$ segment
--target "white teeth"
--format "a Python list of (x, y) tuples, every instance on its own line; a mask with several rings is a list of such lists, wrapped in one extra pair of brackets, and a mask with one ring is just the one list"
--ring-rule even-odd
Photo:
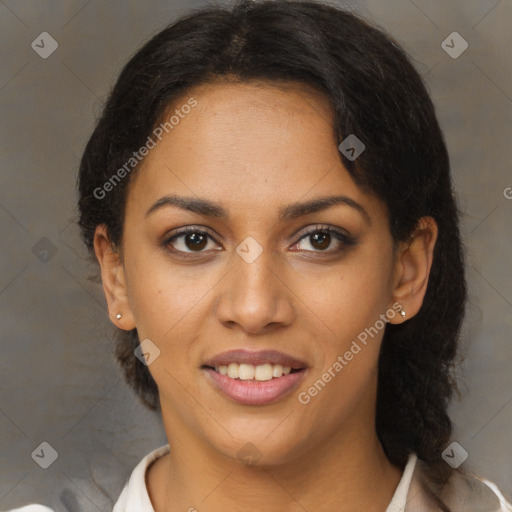
[(268, 364), (260, 365), (255, 367), (255, 376), (254, 378), (259, 381), (264, 381), (271, 380), (273, 377), (273, 369), (272, 365), (267, 363)]
[(277, 378), (291, 373), (291, 367), (283, 367), (282, 365), (278, 364), (273, 365), (268, 363), (256, 366), (248, 364), (231, 363), (228, 365), (222, 365), (215, 367), (215, 371), (234, 379), (247, 380), (267, 381), (273, 378)]
[(283, 373), (283, 366), (279, 364), (273, 365), (273, 369), (272, 367), (273, 372), (272, 376), (275, 377), (280, 377)]
[(236, 363), (230, 363), (227, 368), (227, 374), (229, 377), (234, 379), (239, 377), (239, 365)]
[(240, 364), (239, 367), (238, 376), (240, 380), (250, 380), (254, 378), (255, 376), (255, 368), (253, 365), (245, 364)]

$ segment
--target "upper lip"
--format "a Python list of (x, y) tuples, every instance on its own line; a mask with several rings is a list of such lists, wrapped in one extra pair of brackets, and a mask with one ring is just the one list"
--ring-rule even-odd
[(215, 367), (232, 363), (249, 364), (256, 366), (266, 364), (279, 364), (283, 366), (288, 366), (294, 369), (298, 369), (307, 368), (307, 363), (287, 354), (273, 350), (251, 351), (244, 349), (235, 349), (223, 352), (204, 362), (204, 366)]

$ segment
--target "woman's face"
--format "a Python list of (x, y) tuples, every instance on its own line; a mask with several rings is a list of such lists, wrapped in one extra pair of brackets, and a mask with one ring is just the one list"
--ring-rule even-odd
[[(374, 431), (377, 361), (386, 315), (398, 323), (395, 291), (398, 277), (386, 209), (381, 201), (358, 188), (342, 164), (332, 132), (332, 115), (325, 99), (302, 88), (220, 83), (193, 89), (174, 106), (178, 108), (192, 96), (198, 103), (149, 153), (128, 191), (123, 239), (123, 278), (126, 284), (127, 302), (141, 341), (149, 338), (161, 353), (148, 367), (158, 386), (165, 426), (181, 442), (198, 443), (230, 457), (251, 456), (269, 464), (278, 464), (326, 445), (340, 437), (363, 436)], [(228, 366), (233, 377), (240, 362), (243, 380), (232, 378), (208, 366)], [(287, 376), (277, 364), (294, 368)], [(259, 377), (267, 380), (251, 380), (253, 367)], [(222, 355), (234, 349), (240, 353)], [(325, 198), (338, 198), (326, 204)]]

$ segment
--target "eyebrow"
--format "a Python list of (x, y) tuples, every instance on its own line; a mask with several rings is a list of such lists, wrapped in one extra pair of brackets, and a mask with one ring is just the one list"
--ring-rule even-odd
[[(341, 195), (337, 195), (318, 198), (310, 201), (293, 203), (281, 208), (278, 215), (279, 221), (292, 220), (310, 214), (324, 210), (336, 205), (341, 204), (351, 207), (359, 212), (365, 219), (367, 223), (371, 225), (371, 219), (369, 215), (362, 205), (349, 197)], [(160, 209), (167, 206), (173, 206), (205, 216), (227, 220), (229, 216), (227, 210), (218, 203), (203, 199), (173, 195), (166, 195), (155, 202), (148, 210), (145, 215), (147, 217), (151, 214)]]

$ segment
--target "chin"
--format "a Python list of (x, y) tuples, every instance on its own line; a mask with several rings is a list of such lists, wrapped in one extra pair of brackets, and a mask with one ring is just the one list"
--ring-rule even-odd
[[(304, 445), (307, 440), (303, 438), (304, 432), (300, 432), (294, 433), (289, 430), (276, 431), (270, 434), (278, 422), (274, 422), (273, 427), (263, 432), (259, 435), (252, 430), (246, 429), (240, 430), (244, 434), (230, 436), (224, 432), (220, 435), (221, 439), (210, 439), (209, 444), (217, 451), (228, 458), (238, 460), (243, 466), (257, 466), (261, 467), (272, 466), (277, 466), (289, 463), (305, 452), (306, 447)], [(293, 441), (296, 435), (296, 442)]]

